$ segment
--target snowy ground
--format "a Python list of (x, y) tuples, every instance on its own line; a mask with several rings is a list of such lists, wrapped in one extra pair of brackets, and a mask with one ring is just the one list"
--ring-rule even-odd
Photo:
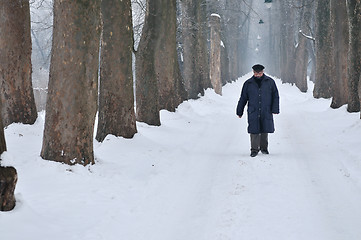
[(295, 87), (277, 81), (281, 98), (281, 114), (275, 116), (276, 132), (270, 135), (270, 155), (259, 155), (255, 158), (249, 157), (249, 136), (246, 131), (246, 118), (240, 119), (234, 115), (242, 83), (251, 75), (247, 75), (238, 81), (223, 87), (223, 96), (219, 96), (209, 89), (201, 99), (187, 101), (180, 105), (176, 113), (161, 111), (162, 127), (153, 127), (138, 122), (138, 134), (131, 140), (110, 136), (102, 143), (95, 143), (96, 164), (88, 167), (66, 165), (42, 160), (39, 156), (44, 119), (42, 115), (33, 127), (14, 123), (5, 130), (8, 150), (3, 156), (3, 165), (16, 166), (19, 178), (16, 190), (17, 206), (13, 212), (0, 212), (0, 240), (178, 240), (361, 240), (361, 158), (360, 149), (361, 121), (358, 113), (348, 114), (345, 107), (335, 110), (329, 108), (330, 100), (317, 100), (312, 98), (312, 93), (301, 94)]

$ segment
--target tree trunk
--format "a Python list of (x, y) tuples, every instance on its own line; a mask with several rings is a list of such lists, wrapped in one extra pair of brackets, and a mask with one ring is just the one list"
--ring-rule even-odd
[(332, 27), (331, 25), (332, 33), (332, 40), (333, 45), (332, 47), (334, 52), (332, 68), (331, 68), (333, 80), (332, 99), (331, 108), (338, 108), (347, 103), (348, 99), (347, 78), (347, 66), (348, 46), (349, 38), (348, 27), (347, 12), (346, 1), (331, 0), (331, 11)]
[(207, 45), (206, 32), (206, 7), (202, 0), (182, 0), (182, 25), (183, 47), (184, 51), (183, 58), (183, 68), (185, 87), (188, 94), (188, 98), (194, 99), (197, 98), (199, 93), (204, 94), (204, 89), (210, 87), (209, 69)]
[(158, 126), (160, 125), (160, 116), (159, 112), (160, 108), (159, 103), (157, 74), (154, 62), (157, 43), (157, 34), (156, 32), (159, 26), (157, 23), (157, 2), (153, 0), (147, 0), (147, 9), (141, 37), (136, 55), (136, 116), (138, 121), (148, 123), (146, 124)]
[(175, 111), (175, 109), (187, 96), (182, 80), (177, 58), (176, 43), (176, 0), (148, 0), (147, 5), (147, 11), (141, 39), (139, 45), (136, 62), (136, 90), (137, 112), (137, 119), (152, 125), (160, 125), (159, 112), (160, 109), (165, 109), (169, 111)]
[(112, 134), (116, 136), (122, 136), (126, 138), (132, 138), (137, 131), (136, 126), (134, 107), (133, 81), (132, 68), (132, 60), (133, 40), (131, 2), (130, 0), (102, 0), (101, 8), (102, 14), (103, 28), (101, 54), (100, 83), (99, 110), (97, 134), (96, 139), (101, 143), (108, 134)]
[(295, 79), (296, 85), (300, 90), (302, 92), (307, 92), (308, 89), (307, 84), (307, 73), (308, 61), (309, 57), (307, 45), (307, 41), (311, 41), (301, 34), (302, 33), (310, 37), (309, 24), (310, 26), (309, 20), (311, 15), (310, 10), (311, 4), (306, 0), (302, 0), (302, 4), (304, 7), (300, 9), (299, 24), (299, 29), (303, 32), (298, 34), (298, 43), (295, 54), (296, 58)]
[(280, 41), (281, 45), (281, 52), (280, 56), (281, 60), (281, 76), (282, 82), (291, 83), (295, 83), (295, 69), (296, 65), (295, 56), (295, 46), (294, 44), (295, 40), (294, 35), (295, 37), (295, 29), (294, 27), (295, 15), (292, 3), (288, 2), (283, 3), (285, 4), (280, 3), (281, 9), (281, 22), (283, 23), (281, 26), (281, 37)]
[[(227, 49), (231, 49), (231, 51), (227, 51), (227, 57), (229, 61), (228, 69), (221, 68), (222, 71), (228, 71), (229, 80), (234, 80), (240, 77), (240, 72), (241, 61), (239, 57), (241, 37), (242, 27), (241, 22), (242, 11), (241, 6), (242, 2), (237, 0), (228, 0), (224, 2), (224, 9), (223, 11), (219, 9), (216, 13), (221, 13), (220, 16), (226, 20), (221, 22), (221, 27), (220, 31), (221, 37), (224, 41), (223, 43), (226, 45)], [(228, 79), (222, 79), (223, 83), (227, 82)], [(221, 60), (223, 63), (225, 57), (221, 56)]]
[(296, 58), (295, 77), (296, 86), (300, 89), (301, 92), (307, 92), (308, 88), (307, 83), (307, 70), (308, 60), (307, 41), (308, 41), (305, 37), (301, 36), (299, 36), (299, 41), (295, 54)]
[(313, 94), (315, 98), (330, 98), (332, 95), (332, 75), (331, 70), (333, 66), (332, 65), (333, 53), (331, 37), (331, 27), (330, 4), (330, 0), (320, 0), (317, 2), (316, 13), (316, 75), (314, 89)]
[(11, 167), (1, 167), (0, 165), (0, 211), (10, 211), (14, 208), (16, 204), (16, 200), (14, 194), (15, 189), (17, 181), (17, 173), (15, 168)]
[(157, 74), (159, 96), (159, 105), (160, 109), (165, 109), (169, 111), (175, 111), (176, 107), (187, 98), (187, 94), (185, 90), (178, 62), (176, 47), (176, 31), (177, 27), (176, 16), (176, 0), (149, 0), (149, 3), (153, 1), (157, 2), (156, 13), (156, 34), (155, 47), (156, 47), (154, 63), (155, 70)]
[(28, 0), (20, 0), (16, 1), (10, 0), (2, 0), (0, 3), (0, 79), (1, 89), (0, 94), (2, 105), (1, 112), (3, 120), (3, 124), (6, 126), (12, 123), (16, 122), (28, 124), (33, 124), (37, 118), (37, 113), (32, 85), (31, 75), (32, 71), (31, 58), (31, 48), (30, 21), (30, 9)]
[[(4, 131), (3, 122), (1, 114), (0, 115), (0, 155), (7, 150), (6, 144)], [(1, 157), (0, 159), (0, 166), (1, 164)], [(0, 108), (1, 106), (1, 101), (0, 103)]]
[(67, 163), (68, 164), (81, 164), (86, 165), (94, 162), (93, 147), (93, 136), (95, 117), (97, 109), (97, 92), (99, 52), (100, 24), (100, 0), (78, 1), (70, 1), (54, 0), (54, 9), (53, 40), (49, 83), (43, 144), (41, 155), (44, 159)]
[(210, 61), (210, 75), (211, 83), (214, 89), (217, 94), (222, 95), (221, 70), (221, 49), (220, 28), (220, 17), (217, 15), (211, 15), (210, 20), (211, 30), (211, 34)]
[(282, 16), (281, 11), (281, 5), (283, 2), (278, 1), (274, 1), (271, 8), (267, 11), (270, 11), (270, 22), (268, 32), (269, 40), (268, 38), (269, 44), (266, 46), (269, 46), (268, 57), (268, 61), (266, 69), (266, 72), (274, 76), (281, 77), (281, 50), (284, 50), (281, 46), (281, 40), (283, 36), (281, 34), (281, 26), (282, 28), (281, 20)]
[(0, 115), (0, 155), (7, 150), (5, 137), (3, 124), (2, 122), (2, 118)]
[(360, 86), (361, 64), (361, 9), (361, 4), (360, 0), (347, 0), (348, 11), (349, 27), (349, 52), (348, 61), (348, 92), (349, 90), (348, 106), (347, 110), (350, 112), (356, 112), (360, 111), (361, 91), (359, 91)]

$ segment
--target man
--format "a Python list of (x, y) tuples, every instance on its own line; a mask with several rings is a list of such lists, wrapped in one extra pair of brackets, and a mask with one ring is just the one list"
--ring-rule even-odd
[(248, 107), (247, 111), (248, 117), (248, 133), (250, 134), (251, 146), (251, 157), (256, 157), (260, 149), (263, 154), (269, 154), (268, 149), (268, 133), (272, 133), (275, 131), (273, 118), (273, 114), (279, 114), (279, 95), (277, 87), (273, 79), (264, 74), (264, 66), (257, 64), (252, 67), (254, 75), (244, 83), (239, 101), (237, 107), (236, 114), (241, 118), (243, 114), (245, 106), (248, 102)]

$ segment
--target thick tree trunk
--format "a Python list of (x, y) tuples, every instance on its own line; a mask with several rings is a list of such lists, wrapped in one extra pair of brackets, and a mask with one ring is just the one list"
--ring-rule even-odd
[(183, 55), (183, 72), (185, 88), (188, 94), (188, 98), (194, 99), (197, 98), (199, 93), (202, 95), (204, 94), (204, 89), (210, 87), (209, 69), (207, 45), (206, 32), (206, 5), (201, 0), (182, 0), (182, 34), (184, 54)]
[(361, 84), (360, 80), (361, 72), (361, 23), (361, 0), (347, 0), (348, 11), (349, 27), (349, 45), (348, 68), (348, 92), (349, 90), (348, 106), (347, 110), (350, 112), (356, 112), (360, 111), (361, 93), (359, 84)]
[(15, 206), (16, 204), (16, 200), (14, 194), (15, 189), (17, 181), (17, 173), (15, 168), (11, 167), (1, 167), (0, 165), (0, 211), (8, 211), (12, 210)]
[(67, 163), (68, 164), (81, 164), (86, 165), (94, 162), (93, 147), (93, 136), (95, 117), (97, 109), (97, 92), (99, 52), (100, 24), (100, 0), (78, 1), (70, 1), (54, 0), (54, 12), (53, 39), (48, 96), (46, 111), (45, 127), (44, 131), (43, 144), (41, 155), (44, 159)]
[(157, 2), (156, 15), (156, 30), (155, 37), (156, 35), (155, 47), (156, 47), (154, 63), (155, 70), (157, 74), (159, 96), (159, 105), (160, 109), (165, 109), (169, 111), (174, 111), (179, 104), (187, 98), (187, 94), (185, 90), (178, 62), (176, 47), (176, 31), (177, 27), (176, 16), (176, 0), (149, 0), (149, 2), (155, 1)]
[(28, 124), (33, 124), (37, 118), (37, 113), (32, 85), (31, 75), (32, 71), (31, 56), (30, 14), (29, 0), (2, 0), (0, 3), (0, 80), (1, 88), (0, 95), (2, 104), (1, 111), (3, 118), (3, 124), (6, 126), (12, 123), (16, 122)]
[(149, 0), (147, 3), (147, 11), (141, 39), (139, 45), (136, 62), (136, 90), (137, 112), (137, 119), (152, 125), (160, 125), (159, 110), (164, 109), (175, 112), (175, 108), (187, 97), (179, 67), (176, 49), (176, 0)]
[(146, 124), (158, 126), (160, 125), (160, 116), (159, 112), (160, 108), (159, 103), (157, 74), (154, 62), (157, 43), (157, 28), (159, 27), (157, 23), (157, 2), (153, 0), (149, 0), (147, 3), (147, 9), (141, 37), (136, 57), (136, 116), (138, 121), (148, 123)]
[(126, 138), (132, 138), (137, 131), (136, 126), (134, 104), (132, 64), (133, 36), (132, 25), (131, 0), (102, 0), (102, 6), (101, 4), (103, 27), (101, 57), (100, 82), (99, 110), (98, 125), (96, 139), (101, 142), (108, 134), (112, 134), (116, 136), (122, 136)]
[(332, 81), (332, 75), (331, 70), (333, 66), (332, 65), (333, 53), (331, 37), (331, 25), (330, 4), (330, 0), (320, 0), (317, 2), (316, 15), (316, 73), (315, 84), (313, 94), (315, 98), (330, 98), (332, 95), (332, 88), (333, 90)]
[(337, 108), (347, 103), (348, 99), (347, 78), (347, 68), (348, 46), (349, 38), (348, 27), (347, 12), (346, 1), (331, 0), (332, 38), (333, 47), (334, 54), (333, 58), (332, 71), (333, 82), (332, 97), (333, 95), (331, 106), (333, 108)]

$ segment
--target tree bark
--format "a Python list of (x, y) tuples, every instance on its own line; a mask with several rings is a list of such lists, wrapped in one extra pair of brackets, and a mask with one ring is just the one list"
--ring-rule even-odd
[(222, 95), (221, 71), (221, 49), (220, 28), (220, 17), (216, 15), (211, 15), (210, 18), (211, 32), (210, 63), (210, 75), (211, 83), (214, 89), (217, 94)]
[(157, 2), (153, 0), (147, 0), (147, 9), (141, 37), (136, 55), (136, 117), (138, 121), (148, 123), (146, 124), (158, 126), (160, 125), (160, 116), (159, 112), (160, 108), (159, 103), (157, 74), (154, 62), (157, 43), (157, 31), (158, 27), (156, 13), (157, 15)]
[(169, 111), (175, 111), (175, 109), (187, 96), (178, 64), (176, 48), (176, 0), (149, 0), (147, 3), (147, 11), (141, 39), (139, 45), (136, 62), (136, 91), (137, 113), (137, 119), (152, 125), (160, 125), (159, 112), (160, 109), (165, 109)]
[[(5, 137), (3, 123), (2, 116), (0, 113), (0, 155), (7, 150)], [(0, 166), (1, 164), (1, 157), (0, 159)], [(1, 107), (1, 103), (0, 101), (0, 105)]]
[(133, 84), (132, 62), (133, 40), (131, 2), (130, 0), (102, 0), (101, 8), (102, 14), (103, 28), (101, 54), (99, 110), (97, 134), (96, 139), (101, 143), (108, 134), (112, 134), (116, 136), (122, 136), (126, 138), (132, 138), (137, 131), (135, 118)]
[(2, 104), (1, 111), (4, 126), (17, 122), (27, 124), (33, 124), (37, 118), (37, 112), (35, 104), (31, 75), (32, 71), (31, 58), (31, 50), (30, 19), (29, 0), (20, 0), (16, 1), (10, 0), (0, 1), (0, 80), (1, 88), (0, 95)]
[(182, 0), (182, 23), (183, 47), (184, 51), (183, 58), (183, 72), (185, 88), (188, 94), (188, 98), (194, 99), (198, 98), (198, 94), (204, 95), (204, 89), (210, 87), (209, 69), (207, 45), (206, 32), (206, 5), (201, 0)]
[(176, 19), (176, 0), (149, 0), (149, 2), (155, 1), (157, 2), (156, 15), (156, 46), (154, 65), (157, 75), (159, 98), (159, 105), (160, 109), (165, 109), (173, 112), (179, 104), (187, 98), (187, 93), (186, 93), (178, 62), (176, 47), (176, 29), (177, 24)]
[(302, 92), (307, 92), (308, 88), (307, 83), (307, 71), (308, 59), (307, 42), (308, 40), (302, 36), (300, 36), (298, 46), (297, 46), (295, 54), (296, 58), (295, 75), (295, 81), (296, 85), (300, 90)]
[(282, 82), (291, 83), (295, 83), (295, 69), (296, 65), (295, 56), (295, 46), (294, 44), (295, 40), (294, 35), (295, 37), (295, 27), (294, 29), (295, 13), (292, 7), (292, 2), (285, 2), (284, 4), (280, 3), (281, 17), (281, 23), (282, 21), (281, 30), (281, 36), (280, 40), (281, 46), (280, 58), (281, 62), (281, 76)]
[(347, 12), (346, 1), (331, 0), (331, 25), (332, 33), (332, 47), (334, 52), (332, 68), (331, 67), (332, 74), (333, 80), (332, 78), (333, 83), (332, 96), (333, 96), (331, 106), (333, 108), (338, 108), (347, 103), (348, 99), (347, 78), (347, 67), (348, 45), (349, 38), (348, 27)]
[(10, 211), (15, 207), (16, 203), (16, 201), (14, 193), (17, 181), (17, 173), (15, 168), (11, 167), (1, 167), (0, 165), (0, 211)]
[(100, 24), (100, 0), (84, 0), (70, 1), (54, 0), (54, 9), (53, 40), (48, 95), (43, 143), (41, 154), (42, 158), (69, 164), (81, 164), (86, 165), (94, 162), (93, 145), (93, 136), (95, 117), (97, 109), (97, 92), (99, 52)]
[(361, 84), (360, 80), (361, 72), (361, 17), (361, 4), (360, 0), (347, 0), (348, 13), (349, 27), (349, 40), (348, 73), (348, 89), (349, 93), (348, 102), (348, 106), (347, 110), (350, 112), (356, 112), (360, 111), (361, 99), (361, 92), (359, 84)]
[(313, 94), (315, 98), (328, 98), (332, 97), (332, 88), (333, 90), (332, 81), (332, 75), (331, 70), (333, 66), (332, 65), (333, 53), (331, 37), (331, 27), (330, 4), (330, 0), (320, 0), (317, 2), (316, 13), (316, 75), (314, 89)]
[(307, 73), (308, 61), (309, 57), (307, 45), (307, 41), (311, 41), (303, 36), (302, 33), (308, 36), (312, 35), (309, 30), (310, 25), (309, 20), (311, 16), (310, 9), (311, 5), (310, 1), (304, 0), (302, 2), (303, 7), (300, 10), (299, 15), (300, 13), (299, 20), (299, 28), (303, 33), (299, 32), (298, 37), (298, 43), (295, 54), (296, 58), (295, 77), (296, 86), (300, 89), (301, 92), (307, 92), (308, 88), (307, 83)]

